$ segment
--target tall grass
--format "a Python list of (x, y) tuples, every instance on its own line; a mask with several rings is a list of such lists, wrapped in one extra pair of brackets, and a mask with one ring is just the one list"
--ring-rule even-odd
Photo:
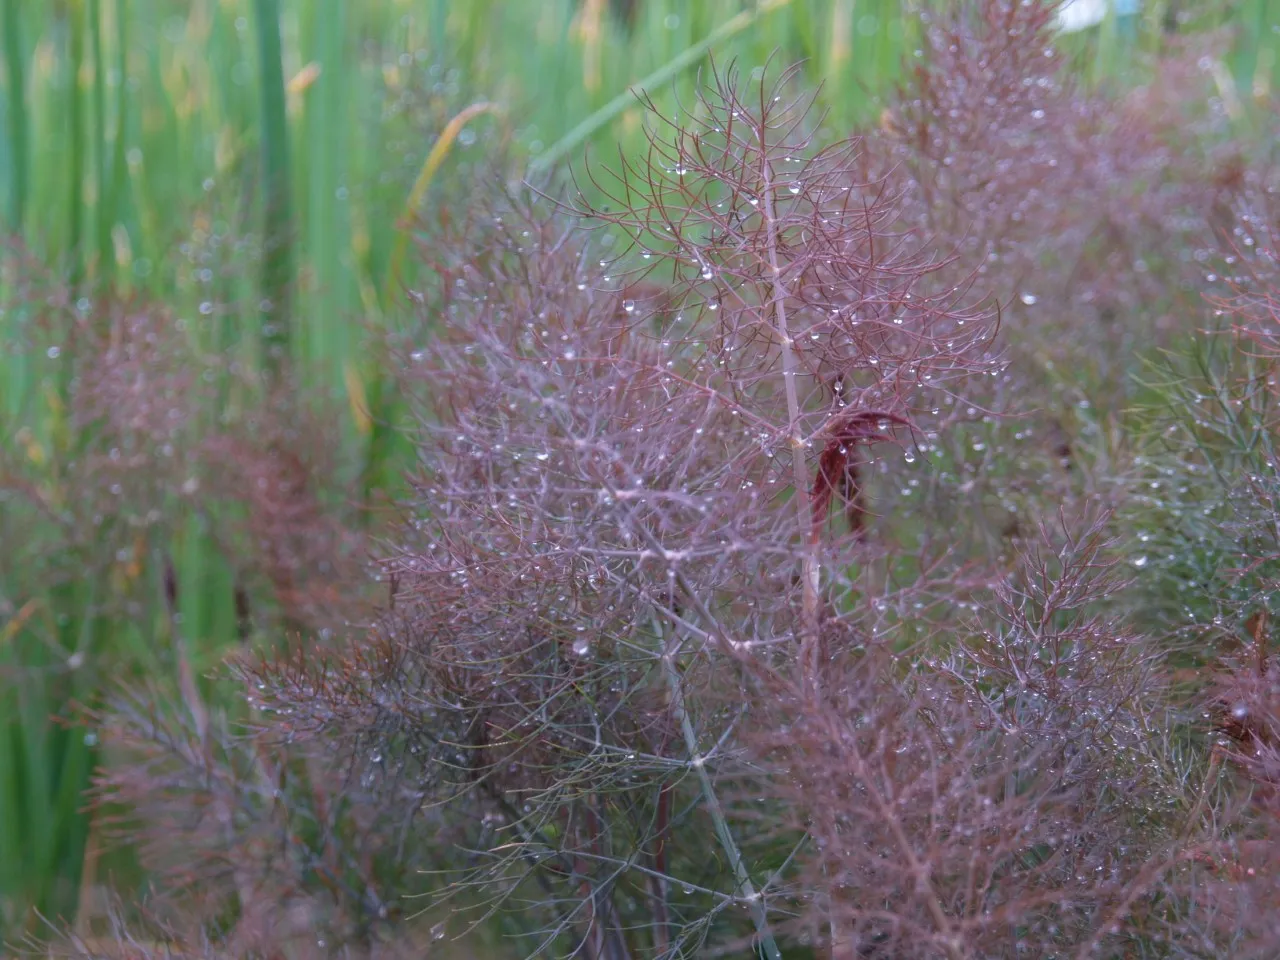
[[(398, 404), (366, 349), (361, 320), (392, 326), (404, 296), (420, 279), (399, 245), (416, 234), (410, 213), (424, 218), (476, 188), (469, 175), (500, 159), (514, 172), (549, 176), (557, 161), (639, 147), (645, 141), (637, 87), (668, 114), (688, 98), (709, 54), (722, 61), (804, 60), (804, 81), (823, 81), (821, 138), (832, 140), (881, 111), (883, 94), (913, 60), (919, 30), (895, 0), (703, 0), (647, 0), (617, 5), (569, 0), (360, 0), (3, 0), (4, 206), (8, 228), (38, 260), (63, 267), (65, 284), (40, 290), (61, 305), (55, 310), (27, 298), (19, 258), (5, 258), (0, 321), (0, 451), (31, 474), (55, 509), (75, 503), (67, 472), (89, 442), (66, 412), (65, 322), (37, 327), (42, 313), (92, 305), (111, 283), (125, 295), (169, 304), (193, 347), (269, 374), (285, 354), (300, 385), (342, 403), (347, 472), (359, 475), (369, 504), (401, 473), (394, 421)], [(33, 545), (0, 569), (0, 929), (25, 922), (30, 906), (51, 914), (74, 912), (89, 826), (79, 801), (95, 752), (93, 731), (73, 724), (50, 728), (48, 717), (69, 718), (71, 700), (93, 701), (108, 676), (135, 670), (177, 682), (160, 561), (176, 565), (183, 631), (196, 642), (198, 669), (239, 643), (235, 575), (206, 516), (192, 510), (123, 560), (95, 557), (91, 535), (60, 561), (82, 560), (90, 575), (78, 577), (35, 561), (66, 539), (66, 512), (35, 519), (0, 501), (2, 540)], [(1190, 29), (1235, 31), (1222, 79), (1224, 101), (1242, 104), (1241, 124), (1280, 76), (1280, 37), (1268, 20), (1267, 0), (1198, 5)], [(1147, 55), (1172, 42), (1162, 26), (1168, 3), (1152, 2), (1131, 37), (1110, 20), (1088, 34), (1064, 39), (1083, 75), (1096, 84), (1135, 80)], [(226, 378), (211, 418), (243, 414), (242, 388)], [(503, 109), (441, 136), (458, 111), (482, 99)], [(103, 602), (123, 578), (137, 589), (127, 616)], [(214, 235), (241, 251), (196, 263)], [(245, 316), (260, 320), (264, 353), (242, 327)]]
[(84, 38), (83, 5), (79, 0), (71, 0), (64, 6), (66, 46), (63, 61), (63, 87), (66, 97), (66, 108), (63, 114), (67, 127), (66, 172), (64, 182), (67, 224), (66, 252), (71, 287), (77, 287), (83, 274), (83, 246), (85, 147), (86, 136), (84, 113), (84, 99), (80, 77), (84, 54)]
[(6, 209), (9, 229), (16, 232), (22, 232), (28, 179), (27, 164), (29, 149), (26, 98), (26, 52), (24, 47), (19, 0), (5, 0), (3, 8), (4, 50), (6, 69), (8, 144), (6, 159), (9, 166), (8, 201)]
[(286, 364), (291, 343), (293, 267), (293, 224), (289, 154), (289, 137), (286, 121), (279, 6), (277, 0), (255, 0), (254, 9), (259, 55), (261, 106), (261, 133), (263, 208), (263, 266), (260, 304), (263, 364), (269, 376), (278, 378), (282, 366)]

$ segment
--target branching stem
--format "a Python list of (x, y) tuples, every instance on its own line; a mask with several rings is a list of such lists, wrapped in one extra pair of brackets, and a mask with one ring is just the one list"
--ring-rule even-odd
[(795, 506), (801, 541), (805, 544), (802, 571), (804, 634), (801, 640), (800, 670), (805, 690), (812, 698), (820, 695), (819, 593), (821, 572), (817, 544), (809, 535), (811, 524), (807, 500), (808, 474), (797, 384), (798, 366), (789, 326), (787, 307), (788, 296), (783, 277), (774, 194), (774, 180), (763, 113), (755, 130), (759, 144), (763, 187), (761, 202), (764, 220), (766, 248), (769, 262), (775, 330), (780, 346), (783, 382), (788, 414), (788, 432), (791, 451)]
[[(686, 709), (681, 678), (674, 661), (675, 644), (663, 644), (662, 665), (669, 692), (672, 712), (680, 727), (691, 762), (697, 776), (707, 810), (712, 819), (717, 839), (728, 860), (733, 871), (738, 894), (746, 903), (756, 928), (761, 952), (769, 960), (781, 960), (781, 954), (772, 933), (763, 899), (755, 887), (740, 850), (734, 838), (699, 747), (696, 734)], [(660, 626), (655, 623), (655, 628), (660, 638), (662, 634)]]

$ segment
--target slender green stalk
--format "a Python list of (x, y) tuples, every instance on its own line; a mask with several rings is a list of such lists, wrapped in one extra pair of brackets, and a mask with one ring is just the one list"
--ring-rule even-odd
[(25, 50), (22, 39), (21, 0), (4, 0), (3, 15), (4, 49), (7, 70), (8, 114), (11, 160), (11, 174), (8, 203), (8, 221), (11, 230), (20, 234), (25, 218), (25, 204), (28, 187), (28, 161), (29, 153), (27, 112), (25, 87), (26, 77)]
[(345, 204), (337, 198), (345, 175), (344, 155), (350, 140), (344, 122), (346, 86), (342, 72), (348, 10), (346, 0), (313, 0), (310, 8), (313, 19), (313, 60), (320, 72), (306, 100), (307, 170), (298, 169), (296, 175), (307, 179), (306, 237), (308, 261), (315, 281), (311, 288), (318, 294), (307, 310), (308, 341), (312, 348), (307, 359), (324, 364), (330, 377), (339, 371), (336, 363), (351, 356), (343, 314), (346, 303), (341, 258)]
[[(700, 750), (696, 734), (686, 708), (681, 677), (674, 661), (674, 645), (667, 644), (661, 656), (664, 675), (667, 683), (672, 713), (678, 723), (702, 792), (706, 809), (712, 820), (717, 839), (730, 864), (737, 887), (736, 893), (744, 902), (751, 914), (757, 933), (760, 951), (767, 960), (781, 960), (781, 954), (774, 938), (763, 899), (754, 884), (728, 822)], [(661, 628), (654, 624), (661, 638)]]
[[(117, 74), (114, 140), (110, 168), (110, 186), (104, 202), (103, 211), (107, 226), (108, 238), (123, 213), (125, 194), (128, 183), (128, 175), (126, 158), (128, 103), (128, 27), (129, 21), (128, 0), (116, 0), (115, 8), (116, 48), (116, 70)], [(112, 243), (111, 256), (113, 266), (115, 261), (114, 243)]]
[(701, 60), (712, 47), (747, 29), (763, 15), (788, 4), (791, 0), (763, 0), (757, 7), (742, 11), (672, 59), (614, 98), (574, 127), (558, 141), (530, 162), (528, 169), (530, 175), (544, 174), (629, 107), (634, 105), (638, 95), (668, 82), (684, 70)]
[(264, 208), (263, 263), (261, 280), (260, 329), (265, 371), (270, 379), (277, 381), (288, 361), (292, 337), (291, 292), (293, 265), (293, 220), (290, 190), (286, 93), (283, 74), (279, 0), (254, 0), (259, 55), (261, 99), (261, 136)]
[(94, 184), (96, 195), (95, 244), (97, 277), (101, 280), (109, 277), (114, 260), (111, 254), (110, 220), (107, 199), (108, 192), (106, 126), (106, 65), (104, 61), (102, 37), (102, 0), (89, 0), (88, 12), (91, 50), (94, 65), (93, 100), (93, 142)]
[(69, 258), (69, 280), (73, 288), (78, 286), (83, 277), (83, 198), (84, 136), (83, 101), (80, 88), (80, 74), (84, 53), (83, 13), (81, 0), (72, 0), (67, 10), (68, 22), (68, 42), (66, 64), (68, 99), (67, 122), (68, 126), (67, 175), (68, 231), (67, 250)]

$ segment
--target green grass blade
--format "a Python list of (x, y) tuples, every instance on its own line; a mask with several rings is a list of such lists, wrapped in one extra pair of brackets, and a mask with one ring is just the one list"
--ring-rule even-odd
[(91, 50), (94, 65), (93, 94), (93, 179), (96, 198), (95, 223), (95, 247), (97, 276), (99, 280), (109, 277), (114, 260), (111, 250), (110, 224), (106, 204), (107, 184), (106, 99), (107, 69), (103, 54), (102, 31), (102, 0), (89, 0), (88, 12)]
[(66, 65), (68, 100), (67, 123), (68, 127), (67, 180), (66, 184), (67, 196), (69, 279), (74, 290), (83, 278), (83, 200), (84, 140), (83, 100), (80, 88), (80, 72), (84, 56), (83, 4), (77, 0), (73, 0), (68, 9), (68, 39)]
[[(110, 172), (110, 182), (103, 203), (103, 213), (109, 237), (122, 215), (128, 181), (126, 150), (127, 141), (128, 95), (128, 34), (129, 16), (127, 0), (116, 0), (115, 10), (116, 46), (116, 71), (118, 79), (116, 90), (115, 125)], [(115, 262), (114, 240), (111, 251), (113, 266)]]
[(346, 0), (320, 0), (309, 5), (313, 20), (313, 61), (320, 70), (314, 84), (306, 95), (307, 212), (307, 255), (314, 282), (310, 285), (315, 297), (307, 311), (312, 360), (321, 362), (331, 378), (340, 373), (334, 360), (350, 356), (344, 313), (348, 286), (344, 281), (341, 256), (347, 231), (344, 221), (345, 205), (339, 198), (345, 174), (347, 141), (345, 119), (348, 82), (344, 69), (344, 39), (347, 27), (348, 10)]
[(666, 83), (703, 58), (712, 47), (744, 31), (765, 14), (788, 4), (791, 0), (765, 0), (758, 7), (740, 12), (707, 35), (704, 39), (694, 44), (601, 107), (574, 127), (558, 141), (530, 162), (528, 172), (532, 176), (546, 173), (629, 107), (634, 105), (639, 94)]
[(293, 265), (293, 224), (286, 111), (286, 93), (283, 72), (279, 0), (254, 0), (259, 55), (261, 108), (260, 118), (264, 205), (264, 243), (261, 285), (261, 335), (265, 370), (271, 379), (277, 380), (288, 360), (292, 338), (291, 294)]
[(15, 233), (20, 233), (25, 219), (25, 203), (28, 186), (28, 163), (29, 151), (26, 94), (26, 73), (25, 50), (22, 40), (22, 17), (20, 9), (21, 0), (4, 0), (3, 14), (4, 48), (6, 63), (8, 99), (8, 119), (10, 144), (10, 178), (8, 204), (8, 224)]

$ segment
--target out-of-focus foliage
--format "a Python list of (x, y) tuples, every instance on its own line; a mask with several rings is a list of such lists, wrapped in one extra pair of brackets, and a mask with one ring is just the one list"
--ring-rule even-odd
[(1152, 2), (1077, 33), (1057, 33), (1053, 4), (619, 0), (437, 3), (265, 0), (4, 0), (3, 176), (9, 232), (0, 279), (0, 659), (0, 930), (9, 938), (59, 931), (55, 948), (79, 956), (487, 953), (611, 958), (748, 953), (849, 957), (1272, 956), (1276, 953), (1274, 613), (1275, 185), (1268, 128), (1279, 38), (1265, 3)]

